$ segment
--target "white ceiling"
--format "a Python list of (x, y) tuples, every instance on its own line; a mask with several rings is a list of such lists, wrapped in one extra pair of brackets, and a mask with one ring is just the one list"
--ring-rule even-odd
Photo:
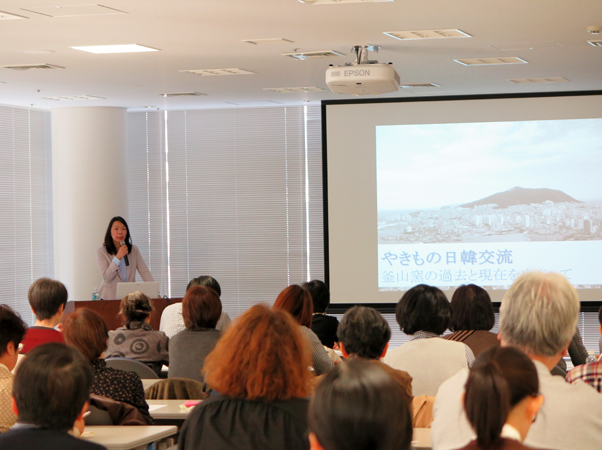
[[(361, 44), (379, 45), (383, 49), (371, 58), (393, 63), (403, 83), (437, 83), (439, 88), (404, 89), (385, 97), (555, 91), (602, 90), (602, 49), (588, 45), (587, 40), (602, 39), (587, 32), (587, 26), (602, 25), (602, 0), (401, 0), (385, 3), (311, 5), (292, 0), (99, 0), (101, 5), (123, 11), (127, 14), (68, 17), (51, 17), (27, 11), (50, 6), (92, 5), (94, 0), (3, 0), (0, 11), (25, 16), (27, 20), (0, 20), (0, 65), (44, 63), (62, 66), (66, 69), (15, 71), (0, 67), (0, 103), (41, 108), (80, 106), (118, 106), (133, 108), (151, 106), (163, 109), (222, 108), (241, 106), (291, 105), (345, 97), (328, 92), (282, 94), (266, 91), (262, 88), (312, 86), (325, 88), (324, 73), (328, 65), (352, 62), (349, 46)], [(384, 35), (385, 31), (444, 29), (459, 29), (473, 36), (469, 39), (448, 39), (400, 41)], [(149, 53), (96, 55), (75, 50), (71, 46), (127, 44), (132, 42), (162, 50)], [(519, 65), (464, 67), (453, 59), (516, 56), (529, 62)], [(345, 57), (299, 61), (280, 55), (294, 50), (334, 50), (344, 53)], [(257, 73), (250, 75), (202, 77), (178, 71), (188, 69), (217, 69), (240, 68)], [(527, 77), (565, 77), (569, 82), (517, 85), (506, 80)], [(252, 45), (241, 40), (282, 37), (295, 43)], [(198, 91), (208, 95), (203, 97), (162, 98), (160, 92)], [(42, 97), (96, 95), (104, 100), (54, 101)]]

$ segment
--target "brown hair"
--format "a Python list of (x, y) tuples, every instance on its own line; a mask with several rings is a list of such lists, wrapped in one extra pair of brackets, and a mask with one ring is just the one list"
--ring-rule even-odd
[(273, 306), (273, 309), (282, 309), (290, 313), (297, 322), (302, 326), (311, 327), (313, 311), (313, 301), (310, 293), (297, 285), (291, 285), (282, 291), (277, 298)]
[(538, 395), (539, 385), (537, 369), (531, 360), (521, 351), (513, 347), (493, 347), (480, 355), (475, 362), (467, 380), (465, 387), (464, 405), (468, 419), (476, 433), (479, 448), (484, 450), (497, 449), (502, 445), (501, 431), (511, 409), (528, 396), (534, 397)]
[(120, 314), (124, 321), (125, 325), (128, 329), (131, 322), (144, 322), (154, 309), (151, 299), (146, 295), (140, 291), (136, 291), (125, 296), (122, 300), (120, 306)]
[(59, 281), (48, 278), (41, 278), (33, 282), (28, 291), (28, 298), (30, 305), (34, 312), (38, 320), (47, 320), (54, 316), (58, 311), (61, 305), (65, 306), (68, 299), (68, 293), (64, 284)]
[(209, 328), (215, 328), (222, 312), (222, 304), (217, 294), (213, 289), (203, 286), (192, 286), (186, 293), (182, 301), (182, 314), (186, 328), (192, 329)]
[(258, 399), (269, 401), (308, 397), (311, 390), (311, 352), (298, 326), (290, 315), (284, 311), (272, 310), (265, 305), (255, 305), (248, 310), (229, 327), (210, 354), (206, 357), (203, 372), (206, 382), (215, 390), (225, 395), (237, 398)]
[(87, 308), (80, 308), (64, 317), (62, 330), (65, 341), (68, 345), (75, 348), (81, 352), (87, 360), (91, 362), (99, 358), (107, 348), (108, 333), (106, 324), (100, 315), (96, 312)]

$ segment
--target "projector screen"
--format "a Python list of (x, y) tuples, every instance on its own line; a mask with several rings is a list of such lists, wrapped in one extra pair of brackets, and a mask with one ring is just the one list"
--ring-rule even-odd
[(519, 274), (532, 270), (561, 272), (578, 288), (581, 301), (600, 301), (602, 282), (602, 95), (581, 95), (422, 98), (393, 101), (325, 101), (322, 107), (324, 128), (327, 271), (332, 303), (394, 303), (412, 286), (422, 283), (438, 286), (450, 297), (456, 286), (472, 283), (485, 287), (495, 301), (500, 301), (505, 291)]

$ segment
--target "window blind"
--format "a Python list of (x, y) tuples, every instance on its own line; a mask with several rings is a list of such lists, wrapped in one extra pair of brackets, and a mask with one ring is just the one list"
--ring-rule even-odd
[(0, 201), (0, 238), (3, 243), (2, 259), (0, 257), (0, 302), (8, 305), (20, 313), (23, 319), (31, 325), (34, 321), (27, 298), (27, 291), (34, 280), (43, 276), (52, 276), (54, 272), (52, 206), (52, 177), (50, 123), (50, 112), (31, 109), (0, 106)]

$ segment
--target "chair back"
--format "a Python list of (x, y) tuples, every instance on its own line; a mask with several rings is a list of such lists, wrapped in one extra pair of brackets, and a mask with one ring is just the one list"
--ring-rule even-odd
[(105, 360), (108, 368), (109, 367), (116, 369), (134, 372), (138, 374), (141, 379), (155, 379), (160, 378), (152, 369), (142, 362), (127, 358), (115, 357), (113, 358), (109, 358)]
[(413, 428), (430, 428), (433, 420), (433, 408), (435, 396), (420, 395), (413, 398), (412, 404), (413, 414)]
[(155, 383), (145, 390), (145, 399), (157, 399), (161, 400), (172, 399), (177, 399), (186, 400), (193, 399), (198, 400), (208, 398), (211, 389), (205, 384), (196, 380), (181, 378), (167, 378)]
[(100, 425), (113, 425), (113, 422), (110, 416), (108, 411), (100, 409), (93, 405), (90, 405), (89, 408), (90, 414), (85, 417), (84, 421), (87, 426)]

